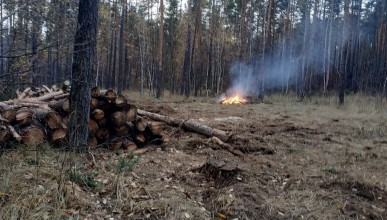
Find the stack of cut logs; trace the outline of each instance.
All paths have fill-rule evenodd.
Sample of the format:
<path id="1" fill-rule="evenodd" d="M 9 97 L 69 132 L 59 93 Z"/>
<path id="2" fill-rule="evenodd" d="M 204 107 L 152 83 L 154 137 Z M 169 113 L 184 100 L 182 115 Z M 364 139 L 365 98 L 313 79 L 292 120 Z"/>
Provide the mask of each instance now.
<path id="1" fill-rule="evenodd" d="M 50 88 L 46 86 L 36 89 L 27 88 L 22 92 L 17 92 L 18 97 L 16 99 L 0 102 L 0 144 L 11 144 L 15 142 L 21 142 L 28 146 L 36 146 L 45 142 L 53 144 L 66 144 L 66 137 L 67 125 L 69 118 L 69 89 L 70 83 L 66 81 L 60 90 L 56 85 Z M 91 91 L 92 100 L 90 106 L 89 137 L 88 143 L 89 147 L 106 146 L 112 149 L 116 149 L 123 148 L 128 150 L 132 150 L 150 143 L 159 143 L 169 141 L 168 135 L 163 132 L 164 123 L 156 121 L 152 121 L 148 118 L 137 115 L 137 106 L 128 103 L 126 97 L 116 94 L 112 89 L 106 90 L 101 90 L 94 86 Z"/>

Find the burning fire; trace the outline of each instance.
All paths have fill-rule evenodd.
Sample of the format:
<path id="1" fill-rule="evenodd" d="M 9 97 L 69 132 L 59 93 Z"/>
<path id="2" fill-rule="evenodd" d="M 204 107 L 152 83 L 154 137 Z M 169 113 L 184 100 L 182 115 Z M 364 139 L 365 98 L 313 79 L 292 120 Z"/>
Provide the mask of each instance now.
<path id="1" fill-rule="evenodd" d="M 219 103 L 227 105 L 236 104 L 243 104 L 247 102 L 247 100 L 241 97 L 237 94 L 234 96 L 226 98 Z"/>

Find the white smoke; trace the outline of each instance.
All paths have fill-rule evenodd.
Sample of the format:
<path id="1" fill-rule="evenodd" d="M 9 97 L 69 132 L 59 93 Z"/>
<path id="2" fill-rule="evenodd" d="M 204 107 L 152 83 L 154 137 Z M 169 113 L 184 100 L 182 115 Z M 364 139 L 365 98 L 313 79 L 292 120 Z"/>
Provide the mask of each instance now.
<path id="1" fill-rule="evenodd" d="M 231 76 L 231 86 L 227 91 L 227 95 L 235 94 L 237 93 L 243 96 L 254 95 L 259 95 L 263 90 L 263 83 L 265 89 L 276 89 L 293 84 L 297 77 L 298 71 L 299 73 L 298 63 L 296 59 L 281 60 L 268 58 L 264 67 L 258 64 L 258 60 L 256 63 L 248 64 L 244 63 L 240 61 L 236 61 L 232 64 L 230 72 Z"/>
<path id="2" fill-rule="evenodd" d="M 261 57 L 254 58 L 252 62 L 245 62 L 238 60 L 232 63 L 230 71 L 231 81 L 230 87 L 227 91 L 227 96 L 238 92 L 244 96 L 253 95 L 260 95 L 265 89 L 274 90 L 292 88 L 297 83 L 301 83 L 302 73 L 303 68 L 314 75 L 323 76 L 329 67 L 334 61 L 334 55 L 335 47 L 341 43 L 342 39 L 342 32 L 338 27 L 333 29 L 331 33 L 326 32 L 323 23 L 316 22 L 309 25 L 310 31 L 306 40 L 302 34 L 295 34 L 292 38 L 278 44 L 270 53 L 266 53 L 264 59 Z M 329 47 L 326 40 L 330 33 L 330 45 Z M 328 60 L 328 52 L 330 49 L 330 57 Z"/>

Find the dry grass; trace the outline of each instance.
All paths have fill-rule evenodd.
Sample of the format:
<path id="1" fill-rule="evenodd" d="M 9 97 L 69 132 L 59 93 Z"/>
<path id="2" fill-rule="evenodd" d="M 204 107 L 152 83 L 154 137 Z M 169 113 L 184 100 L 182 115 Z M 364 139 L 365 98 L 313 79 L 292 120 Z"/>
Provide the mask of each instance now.
<path id="1" fill-rule="evenodd" d="M 265 103 L 236 106 L 224 106 L 215 104 L 215 98 L 185 98 L 168 94 L 160 101 L 149 95 L 142 97 L 137 92 L 131 92 L 127 95 L 140 108 L 181 118 L 196 118 L 209 125 L 237 133 L 244 138 L 231 144 L 234 150 L 245 152 L 238 155 L 226 150 L 210 139 L 174 128 L 167 129 L 172 136 L 171 142 L 162 146 L 148 146 L 148 151 L 136 157 L 126 152 L 114 152 L 98 149 L 86 155 L 73 153 L 43 145 L 37 151 L 20 146 L 4 151 L 0 157 L 0 219 L 212 219 L 362 219 L 383 219 L 387 214 L 387 176 L 385 172 L 387 165 L 387 123 L 386 101 L 370 97 L 348 96 L 344 106 L 338 108 L 336 97 L 315 97 L 299 102 L 296 97 L 277 95 L 267 96 Z M 235 162 L 241 172 L 231 184 L 220 188 L 215 186 L 214 181 L 196 170 L 204 164 L 208 158 L 219 158 Z"/>

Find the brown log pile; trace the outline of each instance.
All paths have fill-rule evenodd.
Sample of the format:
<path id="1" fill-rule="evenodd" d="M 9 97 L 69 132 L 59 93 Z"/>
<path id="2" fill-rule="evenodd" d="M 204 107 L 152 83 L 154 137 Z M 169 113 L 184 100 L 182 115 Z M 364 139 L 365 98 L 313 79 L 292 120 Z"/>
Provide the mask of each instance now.
<path id="1" fill-rule="evenodd" d="M 167 142 L 171 139 L 165 130 L 166 125 L 179 126 L 187 130 L 208 136 L 215 136 L 226 142 L 230 139 L 230 135 L 223 131 L 209 127 L 193 120 L 183 120 L 157 114 L 138 109 L 135 105 L 129 103 L 127 98 L 121 95 L 117 95 L 113 89 L 104 90 L 94 87 L 91 91 L 90 120 L 88 125 L 89 131 L 88 146 L 92 148 L 103 146 L 113 150 L 121 149 L 130 150 L 134 150 L 138 147 L 143 147 L 150 143 L 160 143 Z M 70 85 L 67 81 L 61 88 L 57 86 L 50 87 L 44 86 L 37 90 L 29 88 L 25 89 L 21 92 L 17 91 L 17 98 L 5 101 L 0 101 L 0 144 L 19 142 L 32 147 L 39 145 L 45 142 L 52 144 L 61 144 L 58 146 L 66 146 L 67 126 L 70 115 L 69 102 L 68 98 Z"/>

